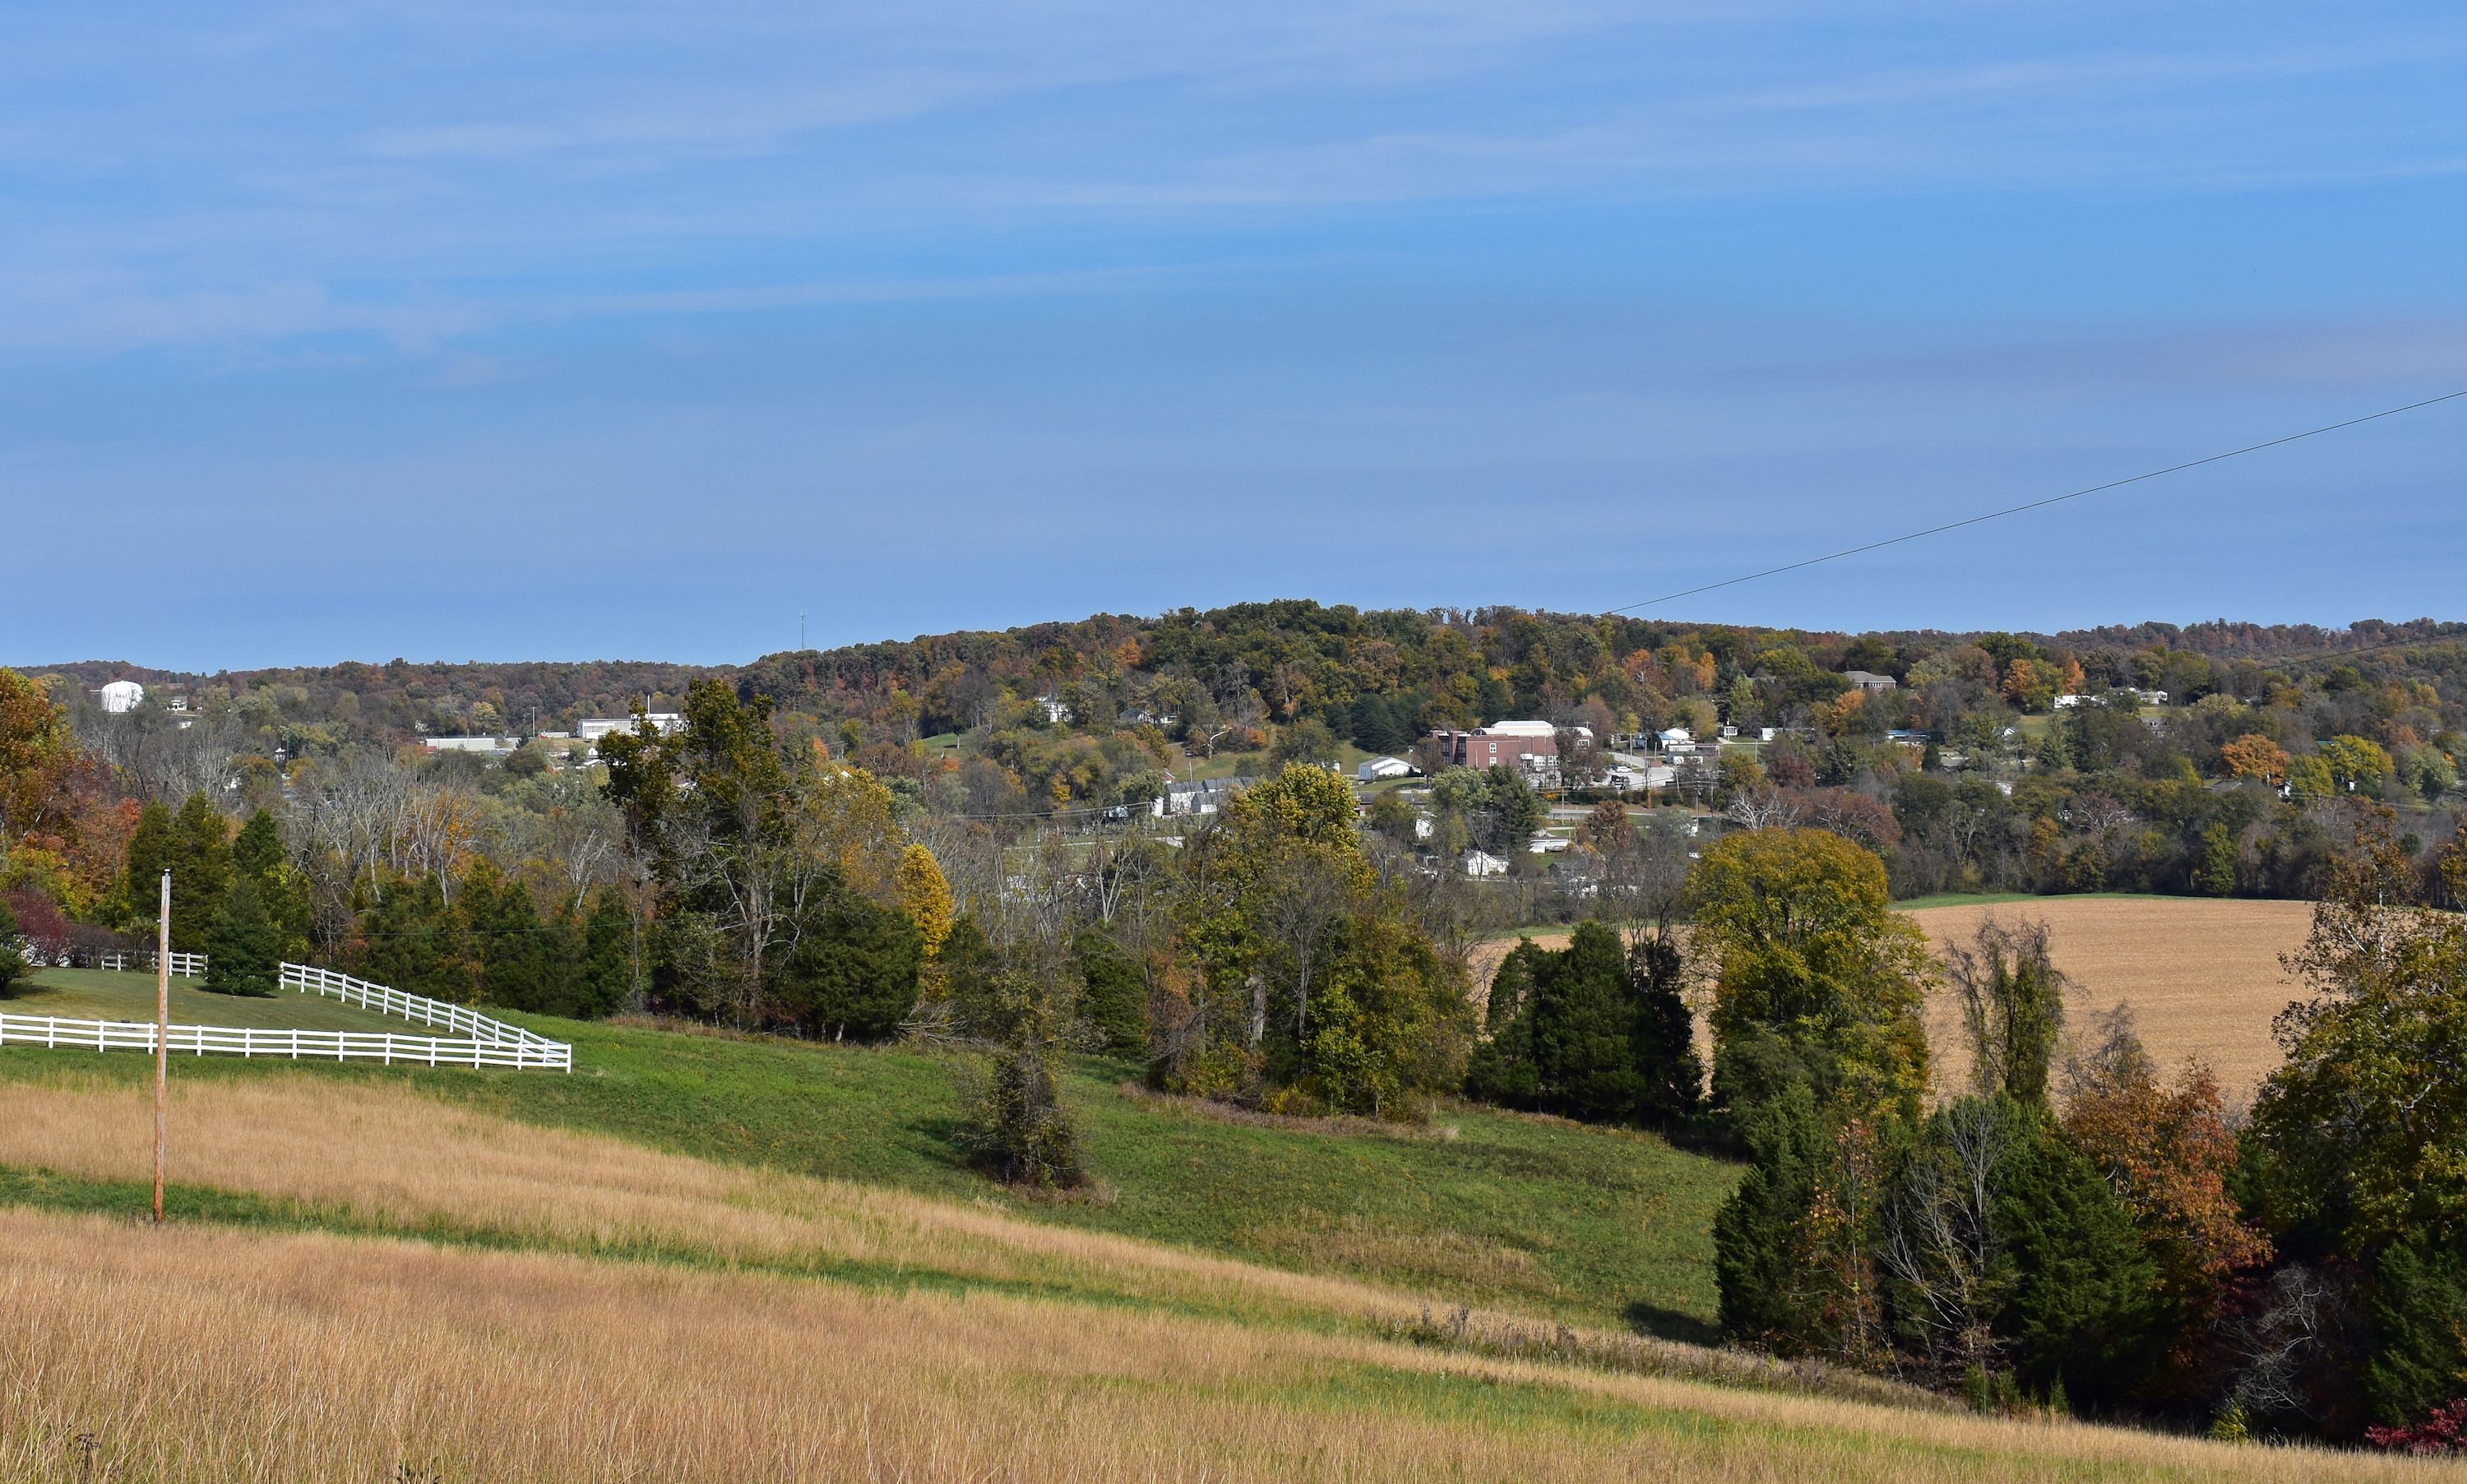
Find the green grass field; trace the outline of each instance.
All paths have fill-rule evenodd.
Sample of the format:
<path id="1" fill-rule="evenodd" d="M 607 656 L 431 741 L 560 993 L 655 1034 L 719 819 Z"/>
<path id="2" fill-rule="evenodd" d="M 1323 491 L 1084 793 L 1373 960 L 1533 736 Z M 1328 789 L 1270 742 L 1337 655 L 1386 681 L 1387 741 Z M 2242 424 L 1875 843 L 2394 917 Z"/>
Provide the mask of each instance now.
<path id="1" fill-rule="evenodd" d="M 1645 1136 L 1462 1106 L 1445 1107 L 1431 1131 L 1333 1131 L 1232 1122 L 1182 1104 L 1125 1094 L 1126 1065 L 1091 1059 L 1074 1061 L 1065 1083 L 1104 1194 L 1091 1201 L 1031 1202 L 1006 1192 L 963 1167 L 955 1138 L 959 1104 L 941 1062 L 908 1050 L 840 1047 L 509 1016 L 576 1046 L 572 1075 L 287 1063 L 328 1076 L 405 1083 L 424 1092 L 539 1125 L 596 1132 L 702 1158 L 987 1202 L 1052 1221 L 1252 1258 L 1297 1270 L 1354 1274 L 1457 1300 L 1693 1339 L 1709 1337 L 1715 1307 L 1709 1223 L 1735 1178 L 1733 1167 Z M 54 1076 L 74 1056 L 79 1069 L 140 1078 L 143 1057 L 0 1048 L 0 1080 Z M 260 1069 L 238 1059 L 199 1058 L 180 1063 L 177 1077 L 245 1078 Z"/>
<path id="2" fill-rule="evenodd" d="M 2099 892 L 2052 894 L 2015 892 L 1998 893 L 1942 893 L 1895 901 L 1890 905 L 1896 911 L 1916 911 L 1946 907 L 1989 905 L 2063 900 L 2096 900 L 2116 899 L 2175 900 L 2161 894 L 2125 892 Z"/>
<path id="3" fill-rule="evenodd" d="M 251 1028 L 283 1028 L 434 1034 L 410 1023 L 320 997 L 283 989 L 266 998 L 232 996 L 206 992 L 192 979 L 173 978 L 170 990 L 170 1013 L 172 1023 Z M 13 999 L 0 999 L 0 1012 L 90 1020 L 153 1022 L 157 1012 L 157 983 L 152 974 L 96 970 L 48 969 L 37 972 Z"/>

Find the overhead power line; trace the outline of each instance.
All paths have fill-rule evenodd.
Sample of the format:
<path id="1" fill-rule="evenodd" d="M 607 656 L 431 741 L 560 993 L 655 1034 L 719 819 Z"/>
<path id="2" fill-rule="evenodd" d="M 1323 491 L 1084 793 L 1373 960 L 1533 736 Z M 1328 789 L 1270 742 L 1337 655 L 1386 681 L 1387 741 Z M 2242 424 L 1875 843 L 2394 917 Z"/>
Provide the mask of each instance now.
<path id="1" fill-rule="evenodd" d="M 2467 388 L 2450 393 L 2104 483 L 1711 583 L 1704 584 L 1606 611 L 1613 614 L 1629 613 L 1683 598 L 1731 587 L 2041 508 L 2408 413 L 2467 396 Z"/>

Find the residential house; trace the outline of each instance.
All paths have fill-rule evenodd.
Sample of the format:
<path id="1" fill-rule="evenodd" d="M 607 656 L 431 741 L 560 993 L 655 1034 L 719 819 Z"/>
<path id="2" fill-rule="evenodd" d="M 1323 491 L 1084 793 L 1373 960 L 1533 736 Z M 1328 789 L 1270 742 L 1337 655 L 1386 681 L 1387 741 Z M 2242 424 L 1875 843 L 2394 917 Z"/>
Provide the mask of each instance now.
<path id="1" fill-rule="evenodd" d="M 1233 795 L 1253 785 L 1258 780 L 1248 776 L 1181 782 L 1169 781 L 1161 796 L 1150 804 L 1153 817 L 1203 816 L 1217 813 Z"/>

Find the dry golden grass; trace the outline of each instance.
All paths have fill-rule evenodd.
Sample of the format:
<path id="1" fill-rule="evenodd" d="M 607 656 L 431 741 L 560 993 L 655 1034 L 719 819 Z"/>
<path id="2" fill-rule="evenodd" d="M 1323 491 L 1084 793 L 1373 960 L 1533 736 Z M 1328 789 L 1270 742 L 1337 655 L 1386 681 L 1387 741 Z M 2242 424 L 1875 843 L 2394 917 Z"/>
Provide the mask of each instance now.
<path id="1" fill-rule="evenodd" d="M 1458 1356 L 1364 1338 L 1013 1298 L 873 1294 L 824 1283 L 308 1234 L 272 1235 L 0 1211 L 0 1480 L 79 1479 L 88 1433 L 96 1478 L 174 1484 L 291 1480 L 982 1480 L 1502 1479 L 1879 1480 L 1913 1484 L 1987 1479 L 2456 1480 L 2467 1473 L 2430 1463 L 2222 1446 L 2082 1428 L 1935 1415 Z"/>
<path id="2" fill-rule="evenodd" d="M 1420 1301 L 1370 1285 L 1294 1273 L 1115 1236 L 1023 1220 L 988 1206 L 939 1202 L 884 1188 L 722 1166 L 593 1135 L 528 1127 L 390 1088 L 281 1074 L 260 1079 L 171 1084 L 171 1174 L 174 1181 L 295 1202 L 412 1230 L 433 1225 L 502 1241 L 592 1250 L 649 1251 L 790 1268 L 858 1264 L 1001 1284 L 1042 1284 L 1164 1303 L 1274 1314 L 1330 1313 L 1392 1321 L 1419 1312 Z M 0 1163 L 105 1181 L 151 1179 L 150 1091 L 70 1074 L 47 1083 L 0 1085 Z"/>
<path id="3" fill-rule="evenodd" d="M 2230 1098 L 2246 1098 L 2280 1061 L 2270 1023 L 2302 989 L 2283 973 L 2277 956 L 2301 945 L 2311 921 L 2313 904 L 2298 901 L 2056 897 L 1980 906 L 1963 905 L 1918 910 L 1908 914 L 1940 947 L 1949 939 L 1966 942 L 1990 912 L 2006 922 L 2046 920 L 2056 963 L 2074 982 L 2068 1005 L 2076 1016 L 2129 1003 L 2148 1050 L 2166 1068 L 2197 1055 L 2211 1067 Z M 1941 1089 L 1958 1088 L 1967 1063 L 1957 1004 L 1941 992 L 1929 1006 L 1929 1025 Z M 1516 940 L 1485 942 L 1477 951 L 1478 997 Z M 1566 932 L 1533 933 L 1544 948 L 1565 947 Z M 1699 1051 L 1710 1055 L 1700 1014 Z"/>
<path id="4" fill-rule="evenodd" d="M 876 1189 L 723 1168 L 606 1140 L 513 1125 L 394 1089 L 283 1075 L 175 1089 L 175 1179 L 435 1230 L 591 1249 L 600 1244 L 791 1267 L 831 1258 L 1119 1295 L 1134 1302 L 861 1288 L 788 1275 L 314 1233 L 269 1233 L 0 1210 L 0 1480 L 80 1478 L 80 1432 L 94 1438 L 96 1479 L 186 1481 L 327 1479 L 540 1480 L 1473 1478 L 1943 1481 L 1989 1477 L 2296 1480 L 2338 1471 L 2374 1480 L 2463 1476 L 2395 1461 L 2230 1449 L 2102 1429 L 2012 1423 L 1417 1347 L 1375 1338 L 1362 1323 L 1412 1324 L 1420 1301 L 1369 1285 L 1301 1276 Z M 0 1162 L 103 1180 L 138 1179 L 149 1161 L 144 1092 L 76 1078 L 0 1088 Z M 1648 1369 L 1672 1365 L 1686 1348 L 1628 1338 L 1621 1358 Z M 1381 1243 L 1386 1233 L 1343 1227 L 1294 1234 L 1298 1245 Z M 1463 1337 L 1474 1345 L 1515 1340 L 1513 1323 L 1471 1315 Z M 1700 1366 L 1741 1380 L 1771 1368 L 1697 1355 Z M 1445 1254 L 1486 1272 L 1492 1253 Z"/>
<path id="5" fill-rule="evenodd" d="M 2128 1003 L 2146 1046 L 2163 1068 L 2196 1055 L 2210 1066 L 2229 1098 L 2247 1098 L 2281 1060 L 2270 1031 L 2273 1019 L 2303 991 L 2283 972 L 2278 956 L 2302 945 L 2314 910 L 2309 902 L 2139 898 L 2054 898 L 1986 906 L 1957 906 L 1921 910 L 1909 914 L 1938 943 L 1967 940 L 1991 912 L 2008 923 L 2029 918 L 2048 923 L 2052 958 L 2074 983 L 2067 1004 L 2078 1022 L 2088 1012 Z M 1938 1085 L 1955 1087 L 1966 1065 L 1957 1002 L 1940 993 L 1930 1004 L 1931 1039 L 1943 1060 Z"/>
<path id="6" fill-rule="evenodd" d="M 599 1136 L 523 1126 L 393 1088 L 278 1072 L 262 1079 L 172 1084 L 172 1182 L 285 1202 L 305 1224 L 609 1257 L 742 1266 L 858 1280 L 871 1286 L 996 1287 L 1063 1297 L 1362 1331 L 1401 1332 L 1453 1307 L 1444 1289 L 1419 1294 L 1343 1277 L 1316 1276 L 1125 1237 L 1037 1223 L 985 1204 L 947 1202 L 860 1184 L 722 1166 Z M 151 1176 L 148 1091 L 69 1072 L 48 1082 L 0 1085 L 0 1165 L 139 1185 Z M 1588 1357 L 1619 1369 L 1695 1376 L 1824 1394 L 1926 1403 L 1927 1396 L 1889 1382 L 1648 1337 L 1562 1330 Z M 1364 1227 L 1292 1232 L 1288 1249 L 1303 1258 L 1392 1254 L 1416 1237 Z M 1502 1261 L 1532 1261 L 1470 1242 L 1403 1252 L 1459 1282 L 1499 1275 Z M 1536 1333 L 1528 1317 L 1464 1307 L 1451 1339 L 1518 1350 Z M 1553 1286 L 1529 1270 L 1517 1288 L 1547 1298 Z"/>

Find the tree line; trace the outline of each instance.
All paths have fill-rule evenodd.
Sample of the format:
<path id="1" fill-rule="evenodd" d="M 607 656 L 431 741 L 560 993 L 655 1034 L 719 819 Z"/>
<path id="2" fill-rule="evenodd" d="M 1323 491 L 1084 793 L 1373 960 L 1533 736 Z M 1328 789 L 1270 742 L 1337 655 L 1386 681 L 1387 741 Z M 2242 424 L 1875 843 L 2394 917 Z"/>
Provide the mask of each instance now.
<path id="1" fill-rule="evenodd" d="M 1586 924 L 1555 954 L 1523 943 L 1498 969 L 1467 1091 L 1495 1102 L 1728 1142 L 1746 1166 L 1714 1228 L 1721 1325 L 1733 1341 L 1872 1369 L 1964 1396 L 1983 1410 L 2050 1409 L 2209 1429 L 2220 1437 L 2311 1436 L 2438 1451 L 2467 1415 L 2467 917 L 2428 905 L 2386 813 L 2366 813 L 2334 861 L 2307 946 L 2290 961 L 2311 991 L 2276 1026 L 2285 1059 L 2240 1119 L 2206 1068 L 2158 1066 L 2121 1012 L 2071 1026 L 2045 927 L 1994 921 L 1939 958 L 1910 921 L 1891 912 L 1883 860 L 1828 830 L 1771 828 L 1738 833 L 1706 848 L 1679 892 L 1687 932 Z M 1920 1009 L 1939 983 L 1961 1009 L 1963 1063 L 1934 1066 Z M 1701 1083 L 1678 986 L 1692 978 L 1709 992 L 1712 1065 Z M 2467 852 L 2451 851 L 2442 869 L 2467 879 Z"/>

